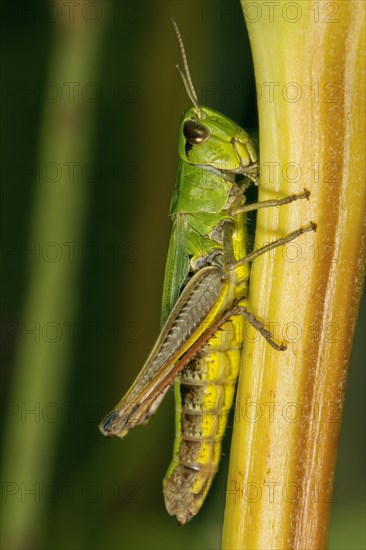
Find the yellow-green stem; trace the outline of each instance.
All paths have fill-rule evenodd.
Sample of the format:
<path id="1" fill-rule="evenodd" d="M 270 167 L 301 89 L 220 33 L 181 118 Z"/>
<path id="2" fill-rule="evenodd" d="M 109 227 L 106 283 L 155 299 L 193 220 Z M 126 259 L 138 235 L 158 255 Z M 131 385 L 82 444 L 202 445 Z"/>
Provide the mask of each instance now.
<path id="1" fill-rule="evenodd" d="M 257 247 L 312 221 L 317 223 L 317 232 L 300 237 L 295 243 L 259 259 L 252 267 L 250 298 L 251 310 L 261 319 L 272 322 L 275 336 L 289 345 L 284 353 L 273 351 L 264 341 L 246 342 L 239 384 L 227 490 L 223 543 L 225 549 L 242 549 L 326 548 L 337 448 L 353 335 L 364 277 L 365 197 L 365 118 L 364 114 L 365 66 L 365 2 L 359 1 L 276 3 L 243 1 L 242 5 L 252 47 L 258 94 L 261 169 L 260 200 L 281 197 L 307 188 L 311 193 L 309 200 L 258 212 L 256 239 Z"/>

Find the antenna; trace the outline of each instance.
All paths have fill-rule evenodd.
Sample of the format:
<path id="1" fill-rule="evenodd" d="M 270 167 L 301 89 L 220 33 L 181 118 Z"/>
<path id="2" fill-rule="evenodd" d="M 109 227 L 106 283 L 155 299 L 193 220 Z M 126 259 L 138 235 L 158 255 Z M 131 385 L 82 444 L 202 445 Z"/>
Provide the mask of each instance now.
<path id="1" fill-rule="evenodd" d="M 190 73 L 184 46 L 182 38 L 177 24 L 173 16 L 172 21 L 176 34 L 181 52 L 184 67 L 184 71 L 179 65 L 175 65 L 181 77 L 187 93 L 191 101 L 195 107 L 197 114 L 198 118 L 203 118 L 203 113 L 199 105 L 198 99 L 193 84 Z"/>

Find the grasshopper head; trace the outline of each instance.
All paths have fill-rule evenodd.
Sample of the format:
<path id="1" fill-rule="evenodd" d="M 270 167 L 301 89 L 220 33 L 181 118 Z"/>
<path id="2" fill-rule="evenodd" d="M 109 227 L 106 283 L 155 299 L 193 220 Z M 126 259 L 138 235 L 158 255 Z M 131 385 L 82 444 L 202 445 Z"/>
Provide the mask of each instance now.
<path id="1" fill-rule="evenodd" d="M 257 183 L 258 177 L 257 155 L 247 133 L 229 118 L 214 110 L 200 105 L 191 78 L 182 38 L 174 18 L 173 23 L 181 51 L 184 69 L 177 65 L 177 67 L 188 95 L 194 106 L 185 112 L 181 123 L 179 135 L 179 152 L 181 159 L 190 164 L 243 175 Z"/>
<path id="2" fill-rule="evenodd" d="M 179 156 L 185 161 L 193 165 L 208 166 L 223 171 L 242 174 L 256 182 L 257 164 L 257 156 L 247 133 L 229 118 L 214 110 L 200 105 L 199 110 L 194 106 L 185 112 L 180 126 L 179 137 Z"/>

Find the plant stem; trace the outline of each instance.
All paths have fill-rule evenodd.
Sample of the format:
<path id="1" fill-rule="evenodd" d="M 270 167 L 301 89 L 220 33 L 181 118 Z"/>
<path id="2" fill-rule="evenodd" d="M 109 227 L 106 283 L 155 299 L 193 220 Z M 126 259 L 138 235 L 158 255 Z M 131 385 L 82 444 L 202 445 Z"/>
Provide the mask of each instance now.
<path id="1" fill-rule="evenodd" d="M 365 96 L 365 5 L 363 1 L 272 4 L 271 12 L 269 2 L 241 0 L 252 47 L 258 93 L 261 171 L 260 200 L 279 198 L 309 189 L 309 200 L 257 212 L 256 248 L 311 222 L 317 223 L 317 234 L 308 233 L 283 248 L 259 258 L 252 266 L 250 293 L 251 310 L 260 319 L 271 322 L 275 337 L 289 346 L 286 352 L 276 352 L 260 339 L 245 344 L 237 397 L 236 419 L 232 441 L 223 536 L 223 549 L 242 549 L 326 548 L 331 503 L 336 499 L 334 479 L 338 439 L 354 330 L 364 278 L 365 198 Z"/>

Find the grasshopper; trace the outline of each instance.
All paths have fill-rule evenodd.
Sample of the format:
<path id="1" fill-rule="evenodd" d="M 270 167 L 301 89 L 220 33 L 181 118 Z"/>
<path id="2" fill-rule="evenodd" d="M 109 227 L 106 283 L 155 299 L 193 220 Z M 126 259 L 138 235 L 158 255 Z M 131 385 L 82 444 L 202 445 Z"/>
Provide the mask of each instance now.
<path id="1" fill-rule="evenodd" d="M 168 389 L 174 384 L 176 407 L 176 433 L 172 460 L 163 482 L 164 497 L 168 513 L 175 516 L 180 524 L 184 524 L 198 512 L 204 501 L 217 471 L 221 453 L 221 444 L 234 396 L 241 356 L 245 321 L 251 323 L 276 350 L 284 351 L 286 346 L 275 342 L 263 325 L 248 309 L 249 263 L 259 255 L 284 244 L 317 227 L 312 223 L 247 255 L 246 212 L 260 208 L 284 205 L 309 196 L 307 191 L 280 199 L 251 204 L 245 204 L 245 192 L 249 185 L 258 183 L 258 158 L 249 136 L 241 127 L 224 115 L 200 104 L 192 82 L 182 39 L 177 24 L 173 21 L 182 56 L 184 69 L 177 67 L 193 106 L 184 113 L 179 129 L 179 160 L 177 177 L 171 203 L 170 213 L 173 224 L 166 265 L 162 303 L 161 332 L 150 354 L 130 389 L 100 425 L 103 435 L 124 437 L 132 427 L 146 423 L 155 412 Z"/>

